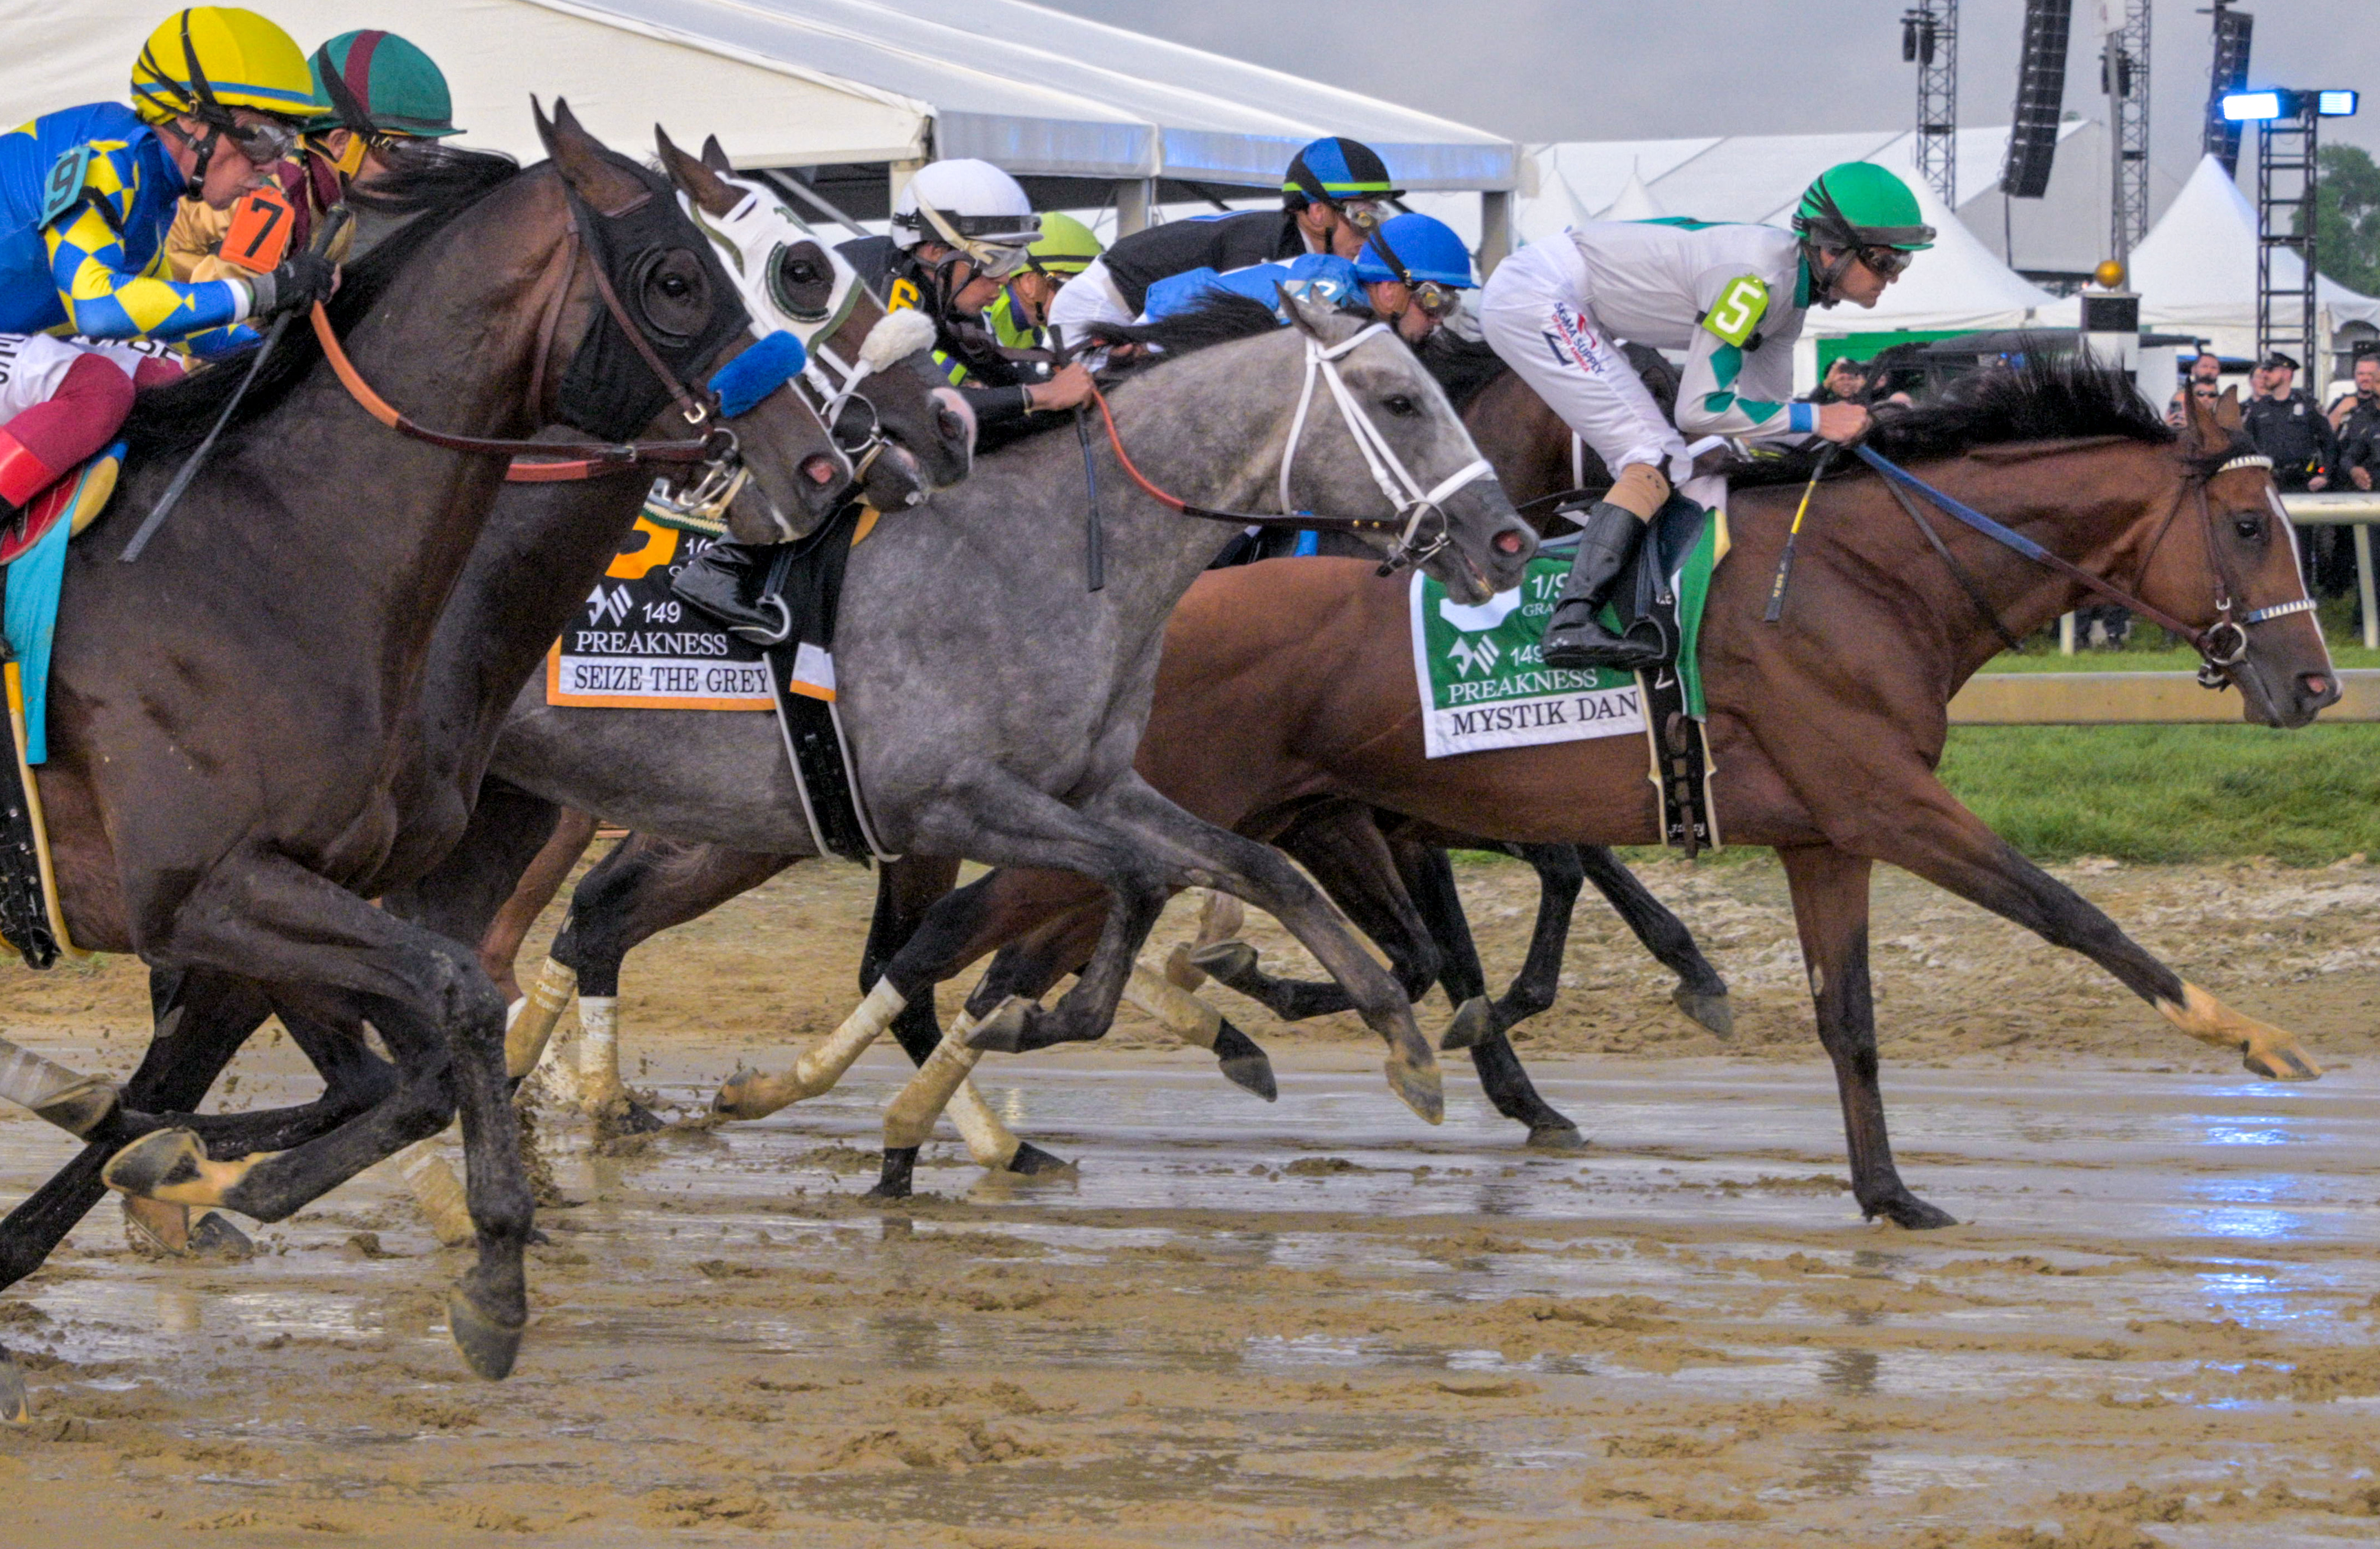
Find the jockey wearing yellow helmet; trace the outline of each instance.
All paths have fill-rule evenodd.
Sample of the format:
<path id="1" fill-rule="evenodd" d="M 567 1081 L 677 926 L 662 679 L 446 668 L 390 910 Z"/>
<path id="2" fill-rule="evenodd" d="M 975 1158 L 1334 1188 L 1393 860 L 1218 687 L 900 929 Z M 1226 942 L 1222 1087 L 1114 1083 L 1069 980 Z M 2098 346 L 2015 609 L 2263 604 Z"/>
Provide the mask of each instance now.
<path id="1" fill-rule="evenodd" d="M 331 266 L 302 251 L 269 274 L 187 285 L 164 278 L 164 238 L 185 192 L 222 207 L 265 182 L 296 144 L 298 124 L 313 113 L 311 81 L 298 47 L 275 25 L 247 10 L 208 6 L 176 12 L 152 33 L 131 70 L 133 107 L 104 102 L 47 115 L 0 137 L 0 350 L 7 364 L 0 381 L 0 518 L 6 518 L 109 441 L 130 407 L 133 382 L 161 368 L 138 351 L 47 337 L 64 332 L 104 341 L 171 340 L 207 355 L 253 342 L 241 322 L 302 307 L 330 291 Z"/>

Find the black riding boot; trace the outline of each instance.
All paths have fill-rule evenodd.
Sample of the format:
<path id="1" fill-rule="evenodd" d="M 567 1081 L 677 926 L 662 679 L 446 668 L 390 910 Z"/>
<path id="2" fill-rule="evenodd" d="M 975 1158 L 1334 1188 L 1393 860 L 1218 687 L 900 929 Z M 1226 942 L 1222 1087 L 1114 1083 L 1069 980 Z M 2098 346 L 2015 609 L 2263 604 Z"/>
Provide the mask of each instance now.
<path id="1" fill-rule="evenodd" d="M 763 644 L 773 643 L 786 633 L 786 619 L 782 603 L 759 597 L 774 551 L 773 546 L 747 545 L 721 539 L 681 568 L 672 583 L 672 593 L 728 627 L 731 632 Z"/>
<path id="2" fill-rule="evenodd" d="M 1571 669 L 1607 666 L 1633 672 L 1659 665 L 1660 650 L 1649 642 L 1630 640 L 1605 628 L 1597 616 L 1640 543 L 1647 524 L 1626 508 L 1600 500 L 1590 510 L 1574 560 L 1542 641 L 1542 658 L 1547 665 Z"/>

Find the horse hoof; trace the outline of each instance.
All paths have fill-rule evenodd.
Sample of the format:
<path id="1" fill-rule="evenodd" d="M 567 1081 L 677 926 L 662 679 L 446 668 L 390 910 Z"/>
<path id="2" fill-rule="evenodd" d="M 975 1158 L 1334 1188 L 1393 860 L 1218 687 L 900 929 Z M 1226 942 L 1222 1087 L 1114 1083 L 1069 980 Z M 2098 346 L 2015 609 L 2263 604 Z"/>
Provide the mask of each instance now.
<path id="1" fill-rule="evenodd" d="M 755 1120 L 768 1116 L 786 1105 L 786 1101 L 778 1101 L 770 1090 L 773 1080 L 763 1072 L 740 1067 L 713 1097 L 712 1112 L 721 1118 L 732 1120 Z"/>
<path id="2" fill-rule="evenodd" d="M 879 1179 L 864 1198 L 884 1200 L 908 1199 L 913 1191 L 913 1177 L 919 1148 L 910 1147 L 885 1150 Z"/>
<path id="3" fill-rule="evenodd" d="M 1075 1165 L 1030 1143 L 1020 1141 L 1017 1151 L 1005 1165 L 1005 1171 L 1020 1175 L 1030 1176 L 1075 1170 Z"/>
<path id="4" fill-rule="evenodd" d="M 1946 1212 L 1910 1194 L 1904 1193 L 1864 1212 L 1869 1219 L 1880 1214 L 1900 1227 L 1912 1230 L 1930 1230 L 1959 1225 L 1957 1219 Z"/>
<path id="5" fill-rule="evenodd" d="M 167 1204 L 129 1194 L 121 1197 L 127 1244 L 135 1254 L 145 1259 L 176 1259 L 190 1256 L 190 1213 L 186 1207 Z"/>
<path id="6" fill-rule="evenodd" d="M 1264 1049 L 1226 1019 L 1221 1019 L 1212 1052 L 1216 1055 L 1221 1074 L 1229 1080 L 1269 1103 L 1277 1100 L 1278 1092 L 1273 1070 Z"/>
<path id="7" fill-rule="evenodd" d="M 965 1045 L 971 1050 L 1014 1054 L 1023 1051 L 1025 1039 L 1033 1013 L 1038 1009 L 1037 1004 L 1021 996 L 1011 995 L 969 1032 Z"/>
<path id="8" fill-rule="evenodd" d="M 181 1192 L 204 1184 L 200 1164 L 206 1159 L 203 1144 L 197 1133 L 184 1128 L 155 1130 L 117 1151 L 103 1168 L 103 1182 L 127 1195 L 169 1203 L 216 1203 L 215 1200 L 191 1201 L 168 1198 L 168 1191 Z"/>
<path id="9" fill-rule="evenodd" d="M 668 1128 L 667 1124 L 633 1098 L 624 1094 L 600 1105 L 592 1116 L 599 1135 L 609 1137 L 638 1135 L 654 1133 Z"/>
<path id="10" fill-rule="evenodd" d="M 479 1376 L 492 1382 L 504 1380 L 512 1372 L 523 1337 L 524 1323 L 490 1316 L 480 1308 L 468 1292 L 458 1287 L 450 1293 L 447 1306 L 452 1337 L 469 1368 Z"/>
<path id="11" fill-rule="evenodd" d="M 2310 1081 L 2321 1079 L 2323 1071 L 2311 1055 L 2301 1047 L 2289 1044 L 2274 1044 L 2261 1049 L 2252 1045 L 2244 1048 L 2242 1064 L 2247 1070 L 2266 1079 L 2293 1081 Z"/>
<path id="12" fill-rule="evenodd" d="M 1169 954 L 1165 962 L 1163 973 L 1166 980 L 1186 993 L 1194 993 L 1203 986 L 1208 976 L 1191 960 L 1191 948 L 1188 944 L 1177 944 Z"/>
<path id="13" fill-rule="evenodd" d="M 22 1426 L 30 1421 L 29 1396 L 22 1371 L 5 1351 L 0 1351 L 0 1422 Z"/>
<path id="14" fill-rule="evenodd" d="M 1493 1005 L 1485 996 L 1474 996 L 1458 1007 L 1439 1043 L 1440 1052 L 1450 1053 L 1472 1049 L 1484 1042 L 1496 1032 Z"/>
<path id="15" fill-rule="evenodd" d="M 211 1211 L 198 1218 L 188 1232 L 188 1250 L 190 1256 L 229 1262 L 240 1262 L 253 1258 L 257 1251 L 254 1242 L 224 1214 Z"/>
<path id="16" fill-rule="evenodd" d="M 1392 1092 L 1428 1124 L 1437 1125 L 1443 1122 L 1444 1113 L 1441 1078 L 1436 1065 L 1417 1067 L 1392 1055 L 1383 1067 Z"/>
<path id="17" fill-rule="evenodd" d="M 1524 1143 L 1530 1150 L 1572 1151 L 1585 1149 L 1588 1142 L 1574 1125 L 1565 1121 L 1559 1123 L 1533 1127 Z"/>
<path id="18" fill-rule="evenodd" d="M 1256 973 L 1258 964 L 1258 955 L 1253 946 L 1244 941 L 1231 940 L 1194 948 L 1188 954 L 1189 963 L 1227 986 L 1239 988 L 1238 982 Z"/>
<path id="19" fill-rule="evenodd" d="M 1715 994 L 1700 994 L 1682 986 L 1673 992 L 1673 1000 L 1689 1018 L 1721 1040 L 1731 1040 L 1734 1031 L 1730 1001 L 1725 990 Z"/>

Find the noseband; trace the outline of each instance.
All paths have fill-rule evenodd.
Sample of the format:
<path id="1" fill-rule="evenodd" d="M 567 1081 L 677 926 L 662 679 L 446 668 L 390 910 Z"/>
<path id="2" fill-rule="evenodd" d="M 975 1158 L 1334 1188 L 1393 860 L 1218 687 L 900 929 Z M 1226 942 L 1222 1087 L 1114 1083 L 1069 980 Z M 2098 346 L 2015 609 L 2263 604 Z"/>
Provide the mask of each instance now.
<path id="1" fill-rule="evenodd" d="M 1310 335 L 1305 335 L 1305 377 L 1282 456 L 1278 487 L 1279 513 L 1235 512 L 1196 506 L 1162 490 L 1140 473 L 1125 451 L 1108 399 L 1095 385 L 1092 391 L 1121 467 L 1142 491 L 1179 514 L 1239 525 L 1367 534 L 1398 533 L 1379 573 L 1384 576 L 1408 566 L 1423 564 L 1447 547 L 1451 526 L 1441 503 L 1478 479 L 1495 477 L 1491 464 L 1480 457 L 1425 491 L 1343 382 L 1338 362 L 1361 345 L 1388 331 L 1388 323 L 1375 322 L 1337 345 L 1328 345 Z M 1317 377 L 1326 384 L 1377 485 L 1397 512 L 1390 518 L 1328 516 L 1293 509 L 1291 474 L 1314 398 Z"/>
<path id="2" fill-rule="evenodd" d="M 2203 657 L 2197 681 L 2208 689 L 2220 689 L 2248 654 L 2248 627 L 2316 608 L 2315 601 L 2306 595 L 2233 617 L 2234 602 L 2207 493 L 2212 478 L 2242 468 L 2272 469 L 2272 458 L 2253 453 L 2235 456 L 2204 475 L 2189 480 L 2176 495 L 2139 566 L 2145 572 L 2186 500 L 2194 494 L 2204 527 L 2217 617 L 2204 629 L 2188 625 L 2128 591 L 2088 571 L 1929 484 L 1864 445 L 1853 452 L 1882 475 L 1930 540 L 1934 536 L 1919 513 L 1900 494 L 1902 488 L 1915 493 L 1968 527 L 2182 638 Z M 1936 539 L 1935 547 L 2001 639 L 2013 641 L 1977 586 Z"/>

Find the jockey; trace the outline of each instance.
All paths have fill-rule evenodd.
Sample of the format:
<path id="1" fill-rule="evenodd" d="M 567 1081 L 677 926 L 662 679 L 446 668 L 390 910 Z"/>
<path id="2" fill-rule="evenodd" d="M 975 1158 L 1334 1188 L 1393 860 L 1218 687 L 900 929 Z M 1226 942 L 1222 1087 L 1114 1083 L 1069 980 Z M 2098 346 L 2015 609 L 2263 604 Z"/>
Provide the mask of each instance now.
<path id="1" fill-rule="evenodd" d="M 1068 339 L 1086 337 L 1092 323 L 1126 323 L 1148 310 L 1148 291 L 1159 280 L 1201 268 L 1226 274 L 1256 265 L 1327 252 L 1353 262 L 1363 249 L 1366 237 L 1383 216 L 1382 201 L 1399 197 L 1378 154 L 1357 141 L 1333 136 L 1309 143 L 1291 162 L 1282 185 L 1282 208 L 1174 221 L 1122 238 L 1062 292 L 1050 315 Z"/>
<path id="2" fill-rule="evenodd" d="M 1219 290 L 1233 292 L 1272 306 L 1286 323 L 1281 292 L 1349 311 L 1364 311 L 1390 324 L 1410 345 L 1417 347 L 1461 305 L 1461 292 L 1474 287 L 1470 255 L 1454 231 L 1427 214 L 1409 213 L 1393 217 L 1376 229 L 1353 262 L 1335 254 L 1309 253 L 1287 262 L 1256 264 L 1223 274 L 1205 266 L 1157 281 L 1148 287 L 1143 323 L 1191 309 L 1202 296 Z"/>
<path id="3" fill-rule="evenodd" d="M 1614 488 L 1588 512 L 1576 556 L 1543 641 L 1547 665 L 1639 669 L 1657 664 L 1658 649 L 1607 630 L 1597 618 L 1652 518 L 1691 470 L 1684 438 L 1720 434 L 1757 442 L 1820 437 L 1849 444 L 1867 429 L 1868 412 L 1861 405 L 1792 403 L 1792 350 L 1810 304 L 1875 306 L 1885 289 L 1935 238 L 1907 186 L 1882 165 L 1854 161 L 1827 170 L 1804 190 L 1791 229 L 1670 220 L 1590 223 L 1521 250 L 1499 267 L 1484 290 L 1481 323 L 1488 343 L 1616 473 Z M 1687 355 L 1672 429 L 1621 352 L 1615 336 Z"/>
<path id="4" fill-rule="evenodd" d="M 358 30 L 329 39 L 309 59 L 313 116 L 306 126 L 303 159 L 283 162 L 275 172 L 297 213 L 289 241 L 294 248 L 307 245 L 313 216 L 341 200 L 347 180 L 366 181 L 388 173 L 387 152 L 395 145 L 460 134 L 451 120 L 451 95 L 443 73 L 419 48 L 399 36 L 377 30 Z M 186 198 L 167 238 L 168 258 L 177 279 L 215 279 L 246 273 L 216 255 L 232 219 L 230 212 Z"/>
<path id="5" fill-rule="evenodd" d="M 984 315 L 1007 284 L 1030 267 L 1029 249 L 1044 230 L 1023 189 L 1006 173 L 982 160 L 960 159 L 929 164 L 911 177 L 893 204 L 891 238 L 870 238 L 842 244 L 838 250 L 853 264 L 862 281 L 884 297 L 888 310 L 917 309 L 937 326 L 937 361 L 977 415 L 978 453 L 1026 432 L 1029 413 L 1073 408 L 1089 397 L 1088 371 L 1074 364 L 1044 378 L 1036 365 L 1006 359 Z"/>
<path id="6" fill-rule="evenodd" d="M 1000 346 L 1015 350 L 1042 348 L 1052 303 L 1064 286 L 1100 256 L 1104 249 L 1094 233 L 1075 217 L 1058 212 L 1040 216 L 1042 236 L 1027 250 L 1027 268 L 1010 279 L 984 316 Z"/>
<path id="7" fill-rule="evenodd" d="M 0 138 L 0 197 L 7 235 L 0 238 L 0 518 L 13 519 L 33 497 L 108 443 L 130 409 L 134 384 L 164 379 L 172 368 L 129 343 L 176 340 L 202 355 L 228 352 L 255 339 L 239 323 L 304 307 L 331 291 L 331 264 L 301 250 L 270 273 L 184 285 L 164 278 L 164 238 L 184 190 L 222 208 L 262 183 L 296 145 L 298 123 L 312 113 L 305 56 L 282 30 L 246 9 L 205 6 L 177 12 L 151 35 L 131 72 L 134 109 L 105 102 L 43 116 Z M 71 332 L 83 340 L 41 336 Z"/>

